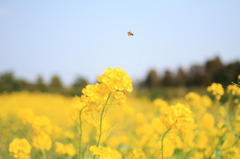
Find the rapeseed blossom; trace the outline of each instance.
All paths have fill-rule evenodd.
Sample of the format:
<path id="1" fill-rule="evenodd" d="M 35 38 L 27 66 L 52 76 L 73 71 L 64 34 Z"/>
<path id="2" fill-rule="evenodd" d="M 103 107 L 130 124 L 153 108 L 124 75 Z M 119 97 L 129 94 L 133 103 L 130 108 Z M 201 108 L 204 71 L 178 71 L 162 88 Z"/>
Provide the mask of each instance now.
<path id="1" fill-rule="evenodd" d="M 194 119 L 193 119 L 191 110 L 185 106 L 179 103 L 178 104 L 171 106 L 170 109 L 169 114 L 166 115 L 161 117 L 162 122 L 163 122 L 168 130 L 170 128 L 176 130 L 180 132 L 184 132 L 189 131 L 190 128 L 191 130 L 191 126 L 194 122 Z"/>
<path id="2" fill-rule="evenodd" d="M 240 94 L 240 87 L 239 87 L 236 85 L 228 85 L 227 89 L 227 93 L 235 96 L 239 96 Z"/>
<path id="3" fill-rule="evenodd" d="M 65 148 L 64 144 L 60 143 L 61 142 L 56 142 L 55 145 L 55 150 L 57 154 L 63 155 L 67 152 L 65 152 Z"/>
<path id="4" fill-rule="evenodd" d="M 98 158 L 101 159 L 120 159 L 122 158 L 120 153 L 118 151 L 114 150 L 113 150 L 109 147 L 104 147 L 90 146 L 89 150 L 95 155 L 98 155 Z"/>
<path id="5" fill-rule="evenodd" d="M 47 117 L 43 116 L 37 116 L 33 119 L 32 123 L 32 127 L 35 132 L 39 134 L 44 133 L 51 134 L 52 130 L 52 127 L 50 121 Z"/>
<path id="6" fill-rule="evenodd" d="M 168 114 L 169 108 L 170 108 L 168 103 L 164 100 L 159 98 L 155 99 L 155 101 L 154 99 L 153 104 L 158 107 L 161 114 Z"/>
<path id="7" fill-rule="evenodd" d="M 109 68 L 105 70 L 103 75 L 102 75 L 97 78 L 99 83 L 97 83 L 94 85 L 87 85 L 82 91 L 83 95 L 80 98 L 81 103 L 83 103 L 83 105 L 89 106 L 89 109 L 94 109 L 100 111 L 102 106 L 110 99 L 108 98 L 114 98 L 110 101 L 115 102 L 115 104 L 124 104 L 126 101 L 126 96 L 124 93 L 125 91 L 130 92 L 132 91 L 132 80 L 126 72 L 121 69 L 121 68 L 118 67 L 114 69 L 110 68 Z"/>
<path id="8" fill-rule="evenodd" d="M 38 150 L 50 150 L 52 146 L 52 141 L 49 135 L 44 133 L 40 133 L 42 134 L 38 134 L 32 138 L 32 146 Z"/>
<path id="9" fill-rule="evenodd" d="M 68 155 L 72 157 L 76 155 L 77 152 L 76 151 L 75 146 L 74 148 L 73 144 L 67 144 L 65 145 L 59 142 L 56 142 L 55 145 L 55 150 L 58 154 L 63 155 Z"/>
<path id="10" fill-rule="evenodd" d="M 17 159 L 30 159 L 31 146 L 28 141 L 24 138 L 20 139 L 21 138 L 15 138 L 9 145 L 9 151 L 14 158 Z"/>
<path id="11" fill-rule="evenodd" d="M 35 116 L 35 115 L 33 111 L 34 110 L 28 109 L 21 109 L 18 113 L 18 117 L 21 121 L 23 123 L 29 125 L 31 125 L 33 120 Z"/>
<path id="12" fill-rule="evenodd" d="M 224 94 L 224 90 L 221 84 L 219 83 L 212 83 L 211 86 L 207 87 L 207 91 L 211 93 L 215 96 L 217 100 L 220 100 L 222 95 Z"/>
<path id="13" fill-rule="evenodd" d="M 132 80 L 129 76 L 125 71 L 118 67 L 114 68 L 116 69 L 109 68 L 105 70 L 103 75 L 97 78 L 99 82 L 107 86 L 112 92 L 117 91 L 126 91 L 131 92 L 133 88 L 132 87 Z"/>

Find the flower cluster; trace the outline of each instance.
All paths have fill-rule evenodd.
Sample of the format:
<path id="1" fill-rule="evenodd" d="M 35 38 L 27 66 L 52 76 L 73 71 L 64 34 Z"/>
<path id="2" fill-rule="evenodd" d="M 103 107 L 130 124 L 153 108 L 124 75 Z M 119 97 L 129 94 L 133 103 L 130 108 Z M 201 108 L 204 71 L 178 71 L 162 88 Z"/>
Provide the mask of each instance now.
<path id="1" fill-rule="evenodd" d="M 126 97 L 124 93 L 124 91 L 131 92 L 132 90 L 132 80 L 129 76 L 125 71 L 118 67 L 114 69 L 110 68 L 109 68 L 105 70 L 103 75 L 102 75 L 97 78 L 99 83 L 98 83 L 94 85 L 87 85 L 82 91 L 83 95 L 81 97 L 81 102 L 88 106 L 100 106 L 105 104 L 105 103 L 111 94 L 117 103 L 118 104 L 122 104 L 126 102 Z"/>
<path id="2" fill-rule="evenodd" d="M 218 100 L 220 100 L 222 95 L 224 94 L 224 90 L 221 84 L 217 83 L 212 83 L 211 86 L 207 87 L 207 91 L 212 93 L 216 98 Z"/>
<path id="3" fill-rule="evenodd" d="M 227 89 L 227 93 L 232 95 L 236 96 L 240 95 L 240 87 L 239 87 L 236 85 L 228 85 Z"/>
<path id="4" fill-rule="evenodd" d="M 9 144 L 9 151 L 14 158 L 17 159 L 30 159 L 31 146 L 27 140 L 23 138 L 24 139 L 16 138 Z"/>
<path id="5" fill-rule="evenodd" d="M 52 146 L 52 141 L 49 135 L 44 133 L 42 134 L 38 134 L 34 136 L 33 136 L 32 140 L 33 144 L 32 142 L 33 147 L 37 149 L 38 150 L 50 150 Z"/>
<path id="6" fill-rule="evenodd" d="M 74 144 L 67 144 L 65 145 L 59 142 L 56 142 L 55 145 L 55 150 L 58 154 L 63 155 L 68 155 L 72 157 L 75 156 L 76 152 L 76 150 L 74 146 L 72 145 Z"/>
<path id="7" fill-rule="evenodd" d="M 199 115 L 199 113 L 201 114 L 203 112 L 212 105 L 212 102 L 210 98 L 208 98 L 210 97 L 206 95 L 202 95 L 202 96 L 197 93 L 193 92 L 189 92 L 189 93 L 185 95 L 185 97 L 189 102 L 191 110 L 196 111 Z"/>
<path id="8" fill-rule="evenodd" d="M 49 119 L 47 117 L 43 116 L 36 116 L 33 121 L 32 123 L 32 127 L 35 133 L 36 133 L 34 137 L 33 135 L 32 141 L 33 141 L 32 145 L 38 150 L 50 150 L 52 146 L 52 141 L 50 135 L 52 131 L 52 126 Z"/>
<path id="9" fill-rule="evenodd" d="M 32 127 L 35 133 L 40 134 L 51 134 L 52 130 L 52 127 L 50 121 L 47 117 L 43 116 L 37 116 L 33 119 L 32 123 Z"/>
<path id="10" fill-rule="evenodd" d="M 169 104 L 165 101 L 162 99 L 158 98 L 154 100 L 153 103 L 155 106 L 159 108 L 159 112 L 162 114 L 167 114 L 169 111 Z"/>
<path id="11" fill-rule="evenodd" d="M 178 103 L 178 104 L 171 106 L 170 109 L 169 113 L 167 115 L 163 116 L 160 117 L 162 122 L 163 122 L 166 128 L 167 129 L 171 128 L 172 129 L 181 132 L 185 132 L 189 130 L 188 127 L 190 125 L 195 122 L 194 121 L 192 115 L 192 113 L 190 109 L 183 105 Z"/>

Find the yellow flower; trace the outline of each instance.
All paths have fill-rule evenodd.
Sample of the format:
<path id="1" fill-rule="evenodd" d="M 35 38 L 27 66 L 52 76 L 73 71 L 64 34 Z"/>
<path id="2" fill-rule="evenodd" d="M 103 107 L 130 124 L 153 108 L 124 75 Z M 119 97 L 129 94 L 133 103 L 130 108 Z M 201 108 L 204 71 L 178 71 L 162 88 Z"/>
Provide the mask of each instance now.
<path id="1" fill-rule="evenodd" d="M 162 119 L 164 118 L 159 117 L 161 118 L 154 118 L 151 123 L 152 129 L 155 131 L 160 134 L 163 134 L 167 129 L 164 123 L 163 121 L 162 123 Z"/>
<path id="2" fill-rule="evenodd" d="M 86 99 L 87 97 L 87 103 L 85 98 L 83 101 L 86 105 L 89 105 L 93 103 L 104 103 L 106 100 L 110 91 L 105 85 L 97 83 L 98 84 L 92 85 L 87 85 L 86 88 L 83 89 L 82 92 L 85 97 Z"/>
<path id="3" fill-rule="evenodd" d="M 215 123 L 215 120 L 212 114 L 208 113 L 206 113 L 203 117 L 201 121 L 202 125 L 207 128 L 213 128 Z"/>
<path id="4" fill-rule="evenodd" d="M 55 149 L 56 153 L 61 154 L 59 155 L 64 155 L 66 153 L 65 150 L 64 144 L 60 143 L 61 142 L 56 142 L 55 145 Z"/>
<path id="5" fill-rule="evenodd" d="M 206 133 L 203 132 L 199 133 L 199 134 L 197 138 L 196 145 L 197 148 L 202 149 L 206 148 L 208 144 L 209 140 Z"/>
<path id="6" fill-rule="evenodd" d="M 145 159 L 146 158 L 144 153 L 142 149 L 140 148 L 134 148 L 133 153 L 134 156 L 131 158 L 138 159 Z"/>
<path id="7" fill-rule="evenodd" d="M 118 103 L 116 104 L 121 104 L 119 105 L 126 103 L 127 98 L 125 94 L 122 92 L 116 92 L 114 95 L 115 98 Z"/>
<path id="8" fill-rule="evenodd" d="M 59 142 L 56 142 L 55 145 L 55 150 L 58 154 L 63 155 L 67 154 L 68 155 L 72 157 L 77 153 L 75 148 L 74 148 L 73 144 L 67 144 L 65 145 Z"/>
<path id="9" fill-rule="evenodd" d="M 50 150 L 52 146 L 52 142 L 50 136 L 46 134 L 45 134 L 41 133 L 43 134 L 38 134 L 38 135 L 33 137 L 32 141 L 33 143 L 32 142 L 33 147 L 34 147 L 39 150 L 43 149 L 46 150 Z"/>
<path id="10" fill-rule="evenodd" d="M 190 92 L 184 97 L 188 100 L 197 101 L 199 101 L 201 97 L 200 96 L 200 95 L 194 92 Z"/>
<path id="11" fill-rule="evenodd" d="M 66 154 L 73 157 L 76 153 L 76 149 L 74 148 L 73 144 L 67 144 L 66 146 L 65 144 L 65 148 L 64 146 Z"/>
<path id="12" fill-rule="evenodd" d="M 164 147 L 163 152 L 164 152 L 164 156 L 167 158 L 171 157 L 172 156 L 174 152 L 175 146 L 173 142 L 173 140 L 172 142 L 169 138 L 165 138 L 163 143 Z"/>
<path id="13" fill-rule="evenodd" d="M 32 123 L 32 127 L 36 133 L 46 133 L 50 134 L 52 131 L 52 127 L 50 121 L 47 117 L 43 116 L 41 117 L 35 117 Z"/>
<path id="14" fill-rule="evenodd" d="M 124 91 L 132 92 L 132 79 L 128 76 L 129 75 L 120 68 L 118 67 L 114 69 L 110 68 L 109 68 L 105 70 L 103 75 L 98 77 L 98 81 L 100 82 L 94 85 L 87 85 L 82 91 L 83 95 L 80 98 L 80 102 L 84 104 L 82 105 L 89 106 L 87 110 L 91 110 L 96 108 L 98 110 L 96 107 L 102 106 L 106 104 L 104 103 L 109 100 L 111 97 L 111 102 L 113 98 L 114 100 L 115 104 L 124 104 L 126 101 L 126 96 L 124 93 Z"/>
<path id="15" fill-rule="evenodd" d="M 201 98 L 202 103 L 202 107 L 208 108 L 212 105 L 212 101 L 210 97 L 206 95 L 203 95 Z"/>
<path id="16" fill-rule="evenodd" d="M 240 95 L 240 87 L 239 87 L 236 85 L 228 85 L 227 89 L 227 93 L 233 95 Z"/>
<path id="17" fill-rule="evenodd" d="M 131 92 L 133 88 L 132 87 L 132 80 L 129 76 L 125 71 L 118 67 L 114 69 L 110 68 L 109 68 L 105 70 L 103 75 L 97 78 L 100 83 L 104 84 L 109 87 L 109 89 L 113 92 L 118 90 L 119 91 L 126 91 Z"/>
<path id="18" fill-rule="evenodd" d="M 161 114 L 168 114 L 168 112 L 170 108 L 167 102 L 159 98 L 157 100 L 156 98 L 153 102 L 154 105 L 160 108 L 159 109 L 159 110 Z"/>
<path id="19" fill-rule="evenodd" d="M 113 148 L 116 148 L 121 145 L 128 145 L 129 141 L 129 137 L 126 135 L 118 135 L 114 136 L 111 136 L 107 141 L 107 145 L 108 145 Z"/>
<path id="20" fill-rule="evenodd" d="M 170 109 L 169 114 L 160 117 L 162 122 L 163 122 L 168 130 L 170 128 L 181 132 L 186 132 L 190 131 L 193 127 L 194 120 L 193 119 L 191 110 L 187 107 L 179 103 L 178 104 L 171 106 Z"/>
<path id="21" fill-rule="evenodd" d="M 222 95 L 224 94 L 224 90 L 221 84 L 217 83 L 212 83 L 212 85 L 208 87 L 207 86 L 207 91 L 212 93 L 216 98 L 218 100 L 220 100 Z"/>
<path id="22" fill-rule="evenodd" d="M 21 109 L 18 114 L 18 116 L 22 123 L 23 122 L 25 124 L 31 124 L 34 118 L 34 112 L 30 109 Z"/>
<path id="23" fill-rule="evenodd" d="M 118 152 L 119 151 L 113 150 L 109 147 L 104 147 L 90 146 L 89 150 L 95 155 L 98 155 L 99 159 L 120 159 L 122 158 L 120 153 Z"/>
<path id="24" fill-rule="evenodd" d="M 9 147 L 9 151 L 14 157 L 14 158 L 18 159 L 22 159 L 31 158 L 29 157 L 31 150 L 31 146 L 27 140 L 23 138 L 23 139 L 16 138 L 10 143 Z"/>

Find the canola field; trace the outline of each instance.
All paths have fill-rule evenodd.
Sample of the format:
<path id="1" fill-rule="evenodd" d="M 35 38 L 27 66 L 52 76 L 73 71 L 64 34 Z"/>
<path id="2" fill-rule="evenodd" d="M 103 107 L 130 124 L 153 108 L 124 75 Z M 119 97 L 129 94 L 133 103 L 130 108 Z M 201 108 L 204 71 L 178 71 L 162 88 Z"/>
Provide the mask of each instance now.
<path id="1" fill-rule="evenodd" d="M 97 78 L 98 83 L 94 85 L 88 85 L 82 90 L 83 96 L 71 98 L 59 95 L 24 92 L 0 95 L 0 159 L 115 159 L 228 159 L 237 159 L 240 155 L 240 91 L 239 82 L 231 84 L 226 88 L 223 88 L 221 84 L 215 83 L 206 88 L 208 94 L 199 94 L 196 92 L 190 92 L 181 98 L 177 98 L 166 101 L 165 99 L 157 98 L 152 101 L 150 99 L 142 97 L 137 97 L 132 86 L 132 81 L 128 74 L 120 68 L 110 69 L 105 70 L 103 74 Z"/>

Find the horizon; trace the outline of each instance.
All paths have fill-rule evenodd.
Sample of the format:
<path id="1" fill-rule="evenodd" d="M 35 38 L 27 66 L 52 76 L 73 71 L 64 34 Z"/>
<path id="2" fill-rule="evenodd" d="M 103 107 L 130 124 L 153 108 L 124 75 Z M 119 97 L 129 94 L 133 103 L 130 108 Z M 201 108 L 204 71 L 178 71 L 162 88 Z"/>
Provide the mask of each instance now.
<path id="1" fill-rule="evenodd" d="M 145 76 L 144 76 L 141 78 L 133 78 L 130 76 L 133 80 L 133 83 L 138 84 L 140 83 L 138 82 L 142 82 L 147 79 L 146 78 L 148 74 L 151 70 L 153 70 L 157 71 L 159 77 L 165 76 L 164 75 L 164 71 L 169 70 L 174 74 L 172 75 L 176 75 L 177 73 L 178 68 L 182 68 L 185 72 L 186 73 L 188 73 L 191 67 L 195 65 L 197 65 L 203 67 L 204 67 L 204 65 L 207 61 L 215 59 L 217 57 L 219 57 L 221 61 L 225 66 L 236 62 L 240 62 L 239 60 L 235 60 L 227 62 L 224 62 L 222 58 L 221 60 L 221 57 L 216 55 L 216 56 L 213 57 L 209 59 L 207 59 L 202 63 L 194 63 L 190 65 L 189 66 L 184 68 L 182 67 L 178 67 L 170 69 L 169 68 L 163 69 L 160 71 L 154 68 L 150 68 L 149 70 L 145 72 Z M 91 81 L 87 78 L 83 76 L 76 76 L 68 83 L 65 82 L 61 75 L 57 74 L 53 74 L 47 79 L 45 78 L 40 74 L 35 77 L 33 78 L 35 79 L 28 79 L 25 77 L 21 77 L 16 75 L 14 71 L 7 71 L 3 72 L 0 72 L 0 76 L 6 73 L 12 73 L 16 79 L 20 79 L 28 81 L 26 82 L 34 83 L 36 82 L 38 77 L 41 77 L 43 80 L 45 84 L 49 84 L 53 76 L 58 76 L 60 79 L 63 85 L 67 87 L 71 86 L 74 82 L 76 78 L 82 78 L 86 80 L 89 84 L 95 84 L 97 81 L 97 77 L 102 74 L 98 74 L 94 80 L 95 81 Z M 105 71 L 103 69 L 103 71 L 102 73 Z"/>

